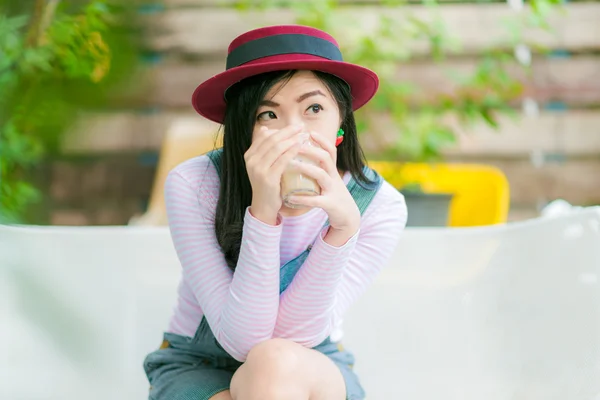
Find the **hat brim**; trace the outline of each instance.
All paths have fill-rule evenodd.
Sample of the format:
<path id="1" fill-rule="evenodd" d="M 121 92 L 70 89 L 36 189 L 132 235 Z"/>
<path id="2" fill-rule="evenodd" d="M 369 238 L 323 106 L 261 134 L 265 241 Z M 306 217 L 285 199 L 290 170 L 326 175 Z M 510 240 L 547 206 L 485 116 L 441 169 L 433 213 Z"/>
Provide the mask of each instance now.
<path id="1" fill-rule="evenodd" d="M 230 87 L 243 79 L 263 73 L 282 70 L 309 70 L 325 72 L 338 77 L 349 84 L 353 100 L 353 111 L 357 110 L 368 102 L 376 94 L 379 84 L 379 79 L 373 71 L 358 65 L 345 62 L 326 60 L 317 60 L 275 61 L 257 64 L 243 65 L 218 74 L 204 82 L 197 87 L 192 96 L 192 105 L 199 114 L 214 122 L 223 123 L 226 106 L 224 93 Z"/>

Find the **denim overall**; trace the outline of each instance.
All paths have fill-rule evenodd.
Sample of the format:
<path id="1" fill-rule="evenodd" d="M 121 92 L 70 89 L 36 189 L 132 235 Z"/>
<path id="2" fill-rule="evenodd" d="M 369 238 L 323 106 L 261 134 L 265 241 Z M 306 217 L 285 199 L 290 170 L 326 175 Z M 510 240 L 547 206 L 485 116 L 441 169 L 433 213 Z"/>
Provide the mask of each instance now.
<path id="1" fill-rule="evenodd" d="M 163 343 L 159 349 L 149 354 L 144 361 L 144 368 L 151 386 L 149 394 L 149 400 L 207 400 L 221 391 L 229 389 L 231 378 L 242 363 L 234 359 L 223 349 L 214 336 L 204 316 L 193 338 L 165 332 Z M 329 338 L 314 348 L 329 357 L 339 368 L 345 380 L 348 400 L 363 400 L 365 394 L 356 375 L 352 370 L 354 359 L 352 354 L 344 350 L 340 343 L 332 342 Z M 382 182 L 381 176 L 365 166 L 364 173 L 374 184 L 366 186 L 351 179 L 347 186 L 362 215 L 374 197 Z M 286 289 L 306 259 L 312 246 L 281 267 L 280 280 L 280 293 Z M 220 162 L 222 151 L 220 149 L 207 153 L 220 176 Z"/>

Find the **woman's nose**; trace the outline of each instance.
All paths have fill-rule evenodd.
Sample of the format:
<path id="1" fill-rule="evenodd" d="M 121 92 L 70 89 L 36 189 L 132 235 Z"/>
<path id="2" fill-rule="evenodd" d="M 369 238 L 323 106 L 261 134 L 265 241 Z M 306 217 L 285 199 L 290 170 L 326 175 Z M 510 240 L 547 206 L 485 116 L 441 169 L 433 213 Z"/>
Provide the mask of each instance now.
<path id="1" fill-rule="evenodd" d="M 305 122 L 302 116 L 291 116 L 288 118 L 286 118 L 286 124 L 287 126 L 292 125 L 305 125 Z"/>

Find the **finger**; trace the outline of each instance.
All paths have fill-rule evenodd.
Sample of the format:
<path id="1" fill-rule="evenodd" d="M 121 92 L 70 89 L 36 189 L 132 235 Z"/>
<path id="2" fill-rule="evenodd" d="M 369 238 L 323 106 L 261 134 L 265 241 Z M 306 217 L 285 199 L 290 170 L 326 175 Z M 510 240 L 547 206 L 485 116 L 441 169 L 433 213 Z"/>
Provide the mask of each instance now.
<path id="1" fill-rule="evenodd" d="M 301 153 L 316 162 L 331 176 L 337 175 L 338 173 L 337 168 L 330 155 L 326 150 L 317 147 L 304 145 L 300 149 L 300 153 Z"/>
<path id="2" fill-rule="evenodd" d="M 277 158 L 286 151 L 293 145 L 300 142 L 301 130 L 297 127 L 290 127 L 292 126 L 276 131 L 270 130 L 264 131 L 268 136 L 262 143 L 258 145 L 251 154 L 250 151 L 246 160 L 246 164 L 251 166 L 255 163 L 259 163 L 264 165 L 268 168 L 270 168 Z M 255 147 L 254 145 L 250 147 Z"/>
<path id="3" fill-rule="evenodd" d="M 266 126 L 262 126 L 257 134 L 253 136 L 253 139 L 251 145 L 244 155 L 246 161 L 256 154 L 258 148 L 260 148 L 261 144 L 267 139 L 269 135 L 273 134 L 276 130 L 269 130 Z"/>
<path id="4" fill-rule="evenodd" d="M 252 144 L 256 143 L 256 147 L 258 148 L 264 141 L 268 139 L 268 137 L 276 132 L 276 130 L 269 129 L 269 128 L 265 126 L 261 126 L 258 133 L 256 136 L 253 140 Z"/>
<path id="5" fill-rule="evenodd" d="M 290 125 L 282 129 L 269 132 L 267 130 L 265 139 L 261 143 L 257 144 L 257 150 L 256 154 L 261 157 L 262 157 L 271 152 L 274 147 L 280 142 L 287 139 L 300 135 L 304 129 L 304 125 Z"/>
<path id="6" fill-rule="evenodd" d="M 330 175 L 326 171 L 320 167 L 306 163 L 292 160 L 291 165 L 302 174 L 316 180 L 319 186 L 324 190 L 326 190 L 330 188 L 332 184 L 332 180 Z"/>
<path id="7" fill-rule="evenodd" d="M 280 177 L 288 166 L 290 165 L 292 161 L 298 154 L 301 146 L 300 142 L 296 142 L 273 163 L 272 168 L 272 173 Z"/>
<path id="8" fill-rule="evenodd" d="M 337 156 L 337 149 L 333 143 L 328 140 L 322 135 L 312 130 L 310 133 L 312 140 L 316 143 L 323 149 L 328 152 L 331 158 L 335 163 Z"/>
<path id="9" fill-rule="evenodd" d="M 325 196 L 291 196 L 286 200 L 290 203 L 296 205 L 303 206 L 311 208 L 320 208 L 325 209 L 326 200 Z"/>
<path id="10" fill-rule="evenodd" d="M 274 168 L 277 161 L 282 155 L 287 153 L 292 148 L 296 147 L 296 149 L 292 155 L 286 155 L 286 161 L 289 162 L 294 156 L 298 154 L 298 151 L 301 146 L 300 142 L 297 138 L 293 137 L 284 141 L 278 142 L 267 154 L 263 155 L 254 155 L 253 163 L 257 164 L 259 168 L 264 169 L 269 171 Z"/>
<path id="11" fill-rule="evenodd" d="M 299 150 L 301 147 L 301 143 L 305 140 L 301 138 L 300 135 L 275 143 L 269 150 L 266 154 L 261 155 L 260 162 L 264 163 L 270 167 L 272 167 L 276 160 L 280 157 L 291 148 L 297 145 Z"/>

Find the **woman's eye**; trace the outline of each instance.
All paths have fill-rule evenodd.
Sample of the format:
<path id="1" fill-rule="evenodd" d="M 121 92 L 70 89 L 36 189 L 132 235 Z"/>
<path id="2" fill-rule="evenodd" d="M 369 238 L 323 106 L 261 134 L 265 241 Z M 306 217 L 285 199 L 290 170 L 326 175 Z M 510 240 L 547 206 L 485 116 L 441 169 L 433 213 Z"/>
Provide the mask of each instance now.
<path id="1" fill-rule="evenodd" d="M 313 104 L 306 110 L 315 114 L 319 113 L 324 108 L 319 104 Z"/>
<path id="2" fill-rule="evenodd" d="M 267 121 L 268 120 L 277 118 L 274 112 L 270 111 L 266 111 L 266 112 L 261 113 L 257 116 L 257 120 Z"/>

